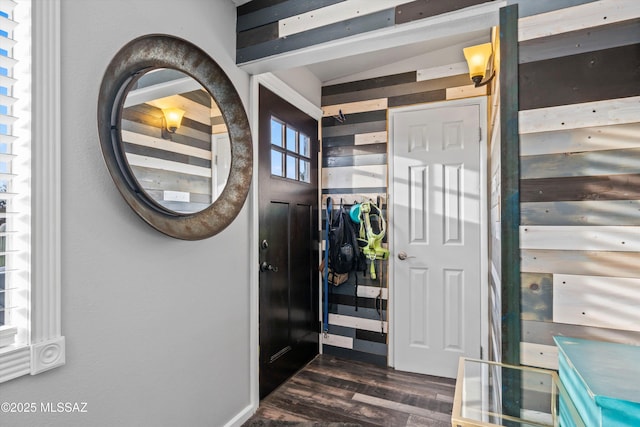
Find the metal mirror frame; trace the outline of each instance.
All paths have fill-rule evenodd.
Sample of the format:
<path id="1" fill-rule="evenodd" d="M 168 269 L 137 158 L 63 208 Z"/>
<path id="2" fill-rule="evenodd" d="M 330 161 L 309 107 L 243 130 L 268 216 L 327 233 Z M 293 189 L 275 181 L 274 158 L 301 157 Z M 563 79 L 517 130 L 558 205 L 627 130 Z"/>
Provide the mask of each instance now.
<path id="1" fill-rule="evenodd" d="M 131 208 L 145 221 L 160 232 L 175 238 L 186 240 L 199 240 L 218 234 L 236 218 L 246 200 L 251 182 L 253 170 L 252 140 L 249 123 L 243 104 L 234 86 L 222 68 L 204 51 L 188 41 L 170 35 L 152 34 L 137 38 L 126 44 L 114 57 L 105 71 L 98 98 L 98 126 L 101 148 L 106 165 L 117 188 Z M 206 209 L 190 214 L 182 214 L 164 208 L 155 202 L 142 188 L 135 177 L 126 159 L 121 133 L 121 120 L 124 101 L 129 90 L 139 77 L 152 70 L 160 68 L 169 68 L 179 70 L 195 79 L 208 91 L 220 108 L 229 134 L 231 149 L 231 164 L 227 183 L 219 197 Z"/>

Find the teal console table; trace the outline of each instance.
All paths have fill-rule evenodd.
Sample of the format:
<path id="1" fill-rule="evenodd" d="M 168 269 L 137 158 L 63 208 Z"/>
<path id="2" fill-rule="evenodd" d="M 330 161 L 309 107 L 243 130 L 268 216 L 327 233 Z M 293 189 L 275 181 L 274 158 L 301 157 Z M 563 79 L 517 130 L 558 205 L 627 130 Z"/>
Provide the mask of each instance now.
<path id="1" fill-rule="evenodd" d="M 560 413 L 563 414 L 563 405 L 573 404 L 587 426 L 604 427 L 640 426 L 640 347 L 628 345 L 595 341 L 565 337 L 553 337 L 559 349 L 559 378 L 566 391 L 566 395 L 560 394 Z M 570 418 L 561 420 L 560 425 L 569 427 L 575 425 Z"/>

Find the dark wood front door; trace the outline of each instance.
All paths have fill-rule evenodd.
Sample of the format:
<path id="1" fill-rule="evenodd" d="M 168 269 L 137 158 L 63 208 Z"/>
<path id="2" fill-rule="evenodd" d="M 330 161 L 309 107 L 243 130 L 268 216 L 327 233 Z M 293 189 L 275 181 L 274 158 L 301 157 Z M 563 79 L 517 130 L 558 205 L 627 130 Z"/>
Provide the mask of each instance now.
<path id="1" fill-rule="evenodd" d="M 261 86 L 259 96 L 260 103 L 258 188 L 259 196 L 259 236 L 261 270 L 260 277 L 259 329 L 260 355 L 260 398 L 263 398 L 318 354 L 319 325 L 318 318 L 318 185 L 317 170 L 318 140 L 318 122 L 265 88 Z"/>

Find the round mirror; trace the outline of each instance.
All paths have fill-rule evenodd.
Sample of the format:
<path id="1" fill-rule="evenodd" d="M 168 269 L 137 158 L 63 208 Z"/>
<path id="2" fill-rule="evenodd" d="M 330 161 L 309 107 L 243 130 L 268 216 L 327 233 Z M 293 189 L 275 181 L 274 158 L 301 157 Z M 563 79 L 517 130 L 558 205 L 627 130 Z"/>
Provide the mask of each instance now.
<path id="1" fill-rule="evenodd" d="M 140 76 L 125 96 L 120 124 L 122 142 L 126 160 L 140 188 L 154 201 L 164 208 L 177 213 L 188 214 L 204 210 L 220 196 L 228 180 L 231 155 L 229 135 L 219 106 L 202 85 L 193 78 L 178 70 L 162 68 L 149 71 Z"/>
<path id="2" fill-rule="evenodd" d="M 204 52 L 185 40 L 163 35 L 150 35 L 133 40 L 118 52 L 107 69 L 101 87 L 98 106 L 98 123 L 102 151 L 109 171 L 119 191 L 135 212 L 153 227 L 170 236 L 190 240 L 201 239 L 217 234 L 237 216 L 247 196 L 252 174 L 252 143 L 247 117 L 238 94 L 223 70 Z"/>

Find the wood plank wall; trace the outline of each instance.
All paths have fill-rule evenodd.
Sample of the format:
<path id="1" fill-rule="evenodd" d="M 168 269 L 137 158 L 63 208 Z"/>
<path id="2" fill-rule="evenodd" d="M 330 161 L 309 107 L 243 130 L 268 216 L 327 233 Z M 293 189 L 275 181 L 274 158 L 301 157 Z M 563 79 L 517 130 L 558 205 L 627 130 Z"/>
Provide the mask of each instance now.
<path id="1" fill-rule="evenodd" d="M 267 57 L 332 41 L 351 36 L 442 14 L 491 1 L 492 0 L 386 0 L 382 1 L 360 0 L 286 0 L 282 1 L 264 0 L 254 0 L 237 8 L 237 22 L 236 63 L 240 64 Z"/>
<path id="2" fill-rule="evenodd" d="M 557 369 L 557 353 L 552 340 L 554 334 L 626 343 L 640 344 L 640 148 L 640 3 L 632 0 L 603 0 L 558 11 L 519 19 L 519 47 L 520 51 L 519 82 L 520 95 L 521 183 L 522 326 L 521 363 Z"/>
<path id="3" fill-rule="evenodd" d="M 183 108 L 186 112 L 181 126 L 174 134 L 168 134 L 163 128 L 162 110 L 157 107 L 158 103 L 153 101 L 124 108 L 122 116 L 122 137 L 128 161 L 139 183 L 148 194 L 162 205 L 174 211 L 200 211 L 212 203 L 212 173 L 216 166 L 212 164 L 212 134 L 226 132 L 226 127 L 217 106 L 212 107 L 211 98 L 207 93 L 201 90 L 191 92 L 175 95 L 168 99 L 164 99 L 162 103 Z M 166 200 L 164 191 L 178 192 L 188 196 L 189 202 Z"/>
<path id="4" fill-rule="evenodd" d="M 470 83 L 469 74 L 451 74 L 457 67 L 440 67 L 322 87 L 323 118 L 322 123 L 322 196 L 323 208 L 329 195 L 335 204 L 381 199 L 385 216 L 388 177 L 387 116 L 389 108 L 428 102 L 443 101 L 487 94 L 487 87 L 475 88 Z M 388 284 L 387 261 L 378 266 L 381 273 L 376 280 L 359 274 L 358 307 L 356 311 L 354 279 L 333 289 L 330 295 L 329 337 L 324 340 L 323 352 L 387 366 L 387 292 Z M 345 120 L 338 118 L 341 110 Z"/>

